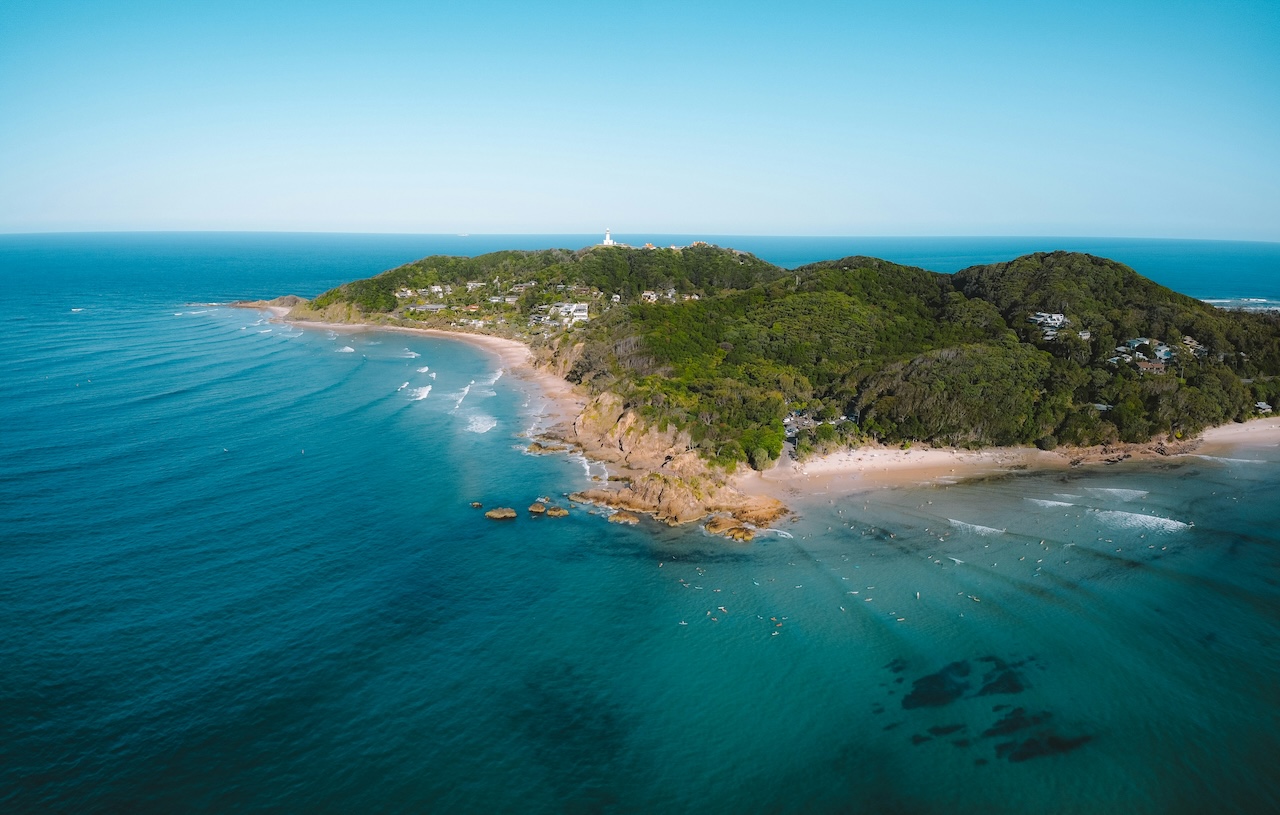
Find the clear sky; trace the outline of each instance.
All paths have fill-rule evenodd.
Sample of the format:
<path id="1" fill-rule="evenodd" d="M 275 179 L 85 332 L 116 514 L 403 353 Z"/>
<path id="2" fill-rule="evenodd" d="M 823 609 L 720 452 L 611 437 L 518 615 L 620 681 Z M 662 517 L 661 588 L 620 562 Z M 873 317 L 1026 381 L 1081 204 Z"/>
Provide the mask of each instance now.
<path id="1" fill-rule="evenodd" d="M 360 3 L 5 0 L 0 6 L 0 231 L 201 229 L 405 232 L 573 232 L 872 235 L 1093 235 L 1280 240 L 1280 0 L 929 2 L 444 2 Z"/>

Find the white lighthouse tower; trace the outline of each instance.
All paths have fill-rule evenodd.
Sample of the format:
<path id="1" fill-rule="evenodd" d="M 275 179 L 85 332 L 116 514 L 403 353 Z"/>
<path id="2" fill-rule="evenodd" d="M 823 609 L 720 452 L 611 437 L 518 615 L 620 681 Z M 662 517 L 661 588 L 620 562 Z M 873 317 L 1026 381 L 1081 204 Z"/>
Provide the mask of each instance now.
<path id="1" fill-rule="evenodd" d="M 601 245 L 604 246 L 613 246 L 617 244 L 611 237 L 610 230 L 606 229 L 605 237 Z"/>

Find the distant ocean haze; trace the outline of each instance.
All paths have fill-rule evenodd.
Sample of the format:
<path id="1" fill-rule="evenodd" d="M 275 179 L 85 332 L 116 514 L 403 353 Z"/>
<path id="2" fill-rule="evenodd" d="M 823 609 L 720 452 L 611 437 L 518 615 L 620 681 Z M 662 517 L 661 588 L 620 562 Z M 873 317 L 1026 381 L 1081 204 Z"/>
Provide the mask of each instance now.
<path id="1" fill-rule="evenodd" d="M 605 475 L 601 466 L 566 456 L 528 456 L 525 434 L 550 408 L 537 390 L 481 351 L 453 341 L 362 329 L 346 332 L 271 323 L 266 314 L 207 304 L 296 293 L 304 296 L 433 253 L 587 245 L 601 236 L 49 235 L 0 237 L 0 807 L 9 812 L 247 810 L 1061 812 L 1280 811 L 1273 756 L 1280 754 L 1280 592 L 1274 574 L 1280 449 L 793 499 L 794 518 L 745 546 L 706 536 L 699 528 L 622 527 L 575 505 L 567 518 L 529 517 L 524 510 L 537 497 L 570 507 L 565 495 Z M 718 238 L 714 236 L 615 236 L 627 243 L 685 243 L 696 237 L 754 252 L 783 266 L 860 253 L 945 271 L 1033 250 L 1074 249 L 1114 258 L 1202 299 L 1277 299 L 1278 245 L 1109 239 Z M 486 521 L 470 502 L 517 509 L 513 522 Z"/>

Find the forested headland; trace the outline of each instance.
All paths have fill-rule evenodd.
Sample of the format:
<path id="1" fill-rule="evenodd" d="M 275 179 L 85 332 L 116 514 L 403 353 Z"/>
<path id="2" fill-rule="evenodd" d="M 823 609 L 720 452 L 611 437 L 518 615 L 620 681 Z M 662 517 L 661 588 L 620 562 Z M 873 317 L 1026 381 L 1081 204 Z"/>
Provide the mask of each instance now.
<path id="1" fill-rule="evenodd" d="M 698 244 L 680 249 L 597 247 L 580 250 L 508 251 L 473 257 L 430 257 L 326 292 L 295 310 L 294 318 L 365 320 L 490 331 L 523 338 L 570 379 L 597 393 L 614 392 L 654 426 L 685 429 L 699 453 L 712 464 L 768 467 L 790 438 L 799 457 L 870 441 L 969 447 L 1035 444 L 1043 448 L 1185 438 L 1207 427 L 1248 418 L 1280 392 L 1280 317 L 1271 313 L 1222 310 L 1157 284 L 1120 263 L 1082 253 L 1044 252 L 944 275 L 869 257 L 848 257 L 787 270 L 739 251 Z M 567 306 L 585 304 L 573 319 Z"/>

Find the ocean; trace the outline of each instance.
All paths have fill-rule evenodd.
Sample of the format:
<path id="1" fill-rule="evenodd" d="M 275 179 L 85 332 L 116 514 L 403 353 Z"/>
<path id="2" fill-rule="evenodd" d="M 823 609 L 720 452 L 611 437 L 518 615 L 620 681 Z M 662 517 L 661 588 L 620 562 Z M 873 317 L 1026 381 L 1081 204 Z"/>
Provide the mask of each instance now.
<path id="1" fill-rule="evenodd" d="M 0 540 L 0 809 L 7 812 L 301 811 L 831 813 L 1280 812 L 1280 502 L 1280 447 L 1047 474 L 1019 473 L 961 483 L 796 497 L 794 517 L 746 546 L 707 536 L 697 528 L 619 527 L 579 506 L 566 518 L 529 518 L 523 508 L 541 496 L 559 503 L 601 471 L 576 458 L 524 453 L 548 408 L 537 390 L 471 345 L 398 333 L 294 328 L 212 303 L 293 293 L 306 296 L 424 255 L 588 244 L 599 236 L 449 236 L 168 234 L 1 236 Z M 1058 247 L 1106 255 L 1196 297 L 1259 305 L 1280 301 L 1280 244 L 1093 239 L 710 238 L 788 266 L 849 254 L 871 254 L 942 271 Z M 487 522 L 470 502 L 521 510 L 513 522 Z M 689 237 L 618 236 L 627 242 L 686 243 Z"/>

